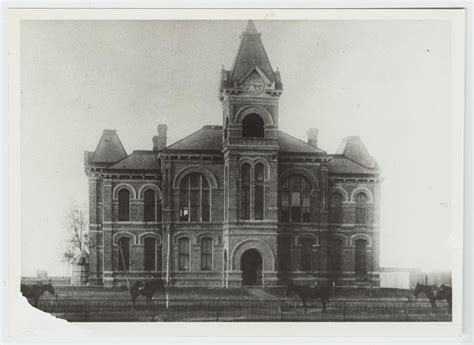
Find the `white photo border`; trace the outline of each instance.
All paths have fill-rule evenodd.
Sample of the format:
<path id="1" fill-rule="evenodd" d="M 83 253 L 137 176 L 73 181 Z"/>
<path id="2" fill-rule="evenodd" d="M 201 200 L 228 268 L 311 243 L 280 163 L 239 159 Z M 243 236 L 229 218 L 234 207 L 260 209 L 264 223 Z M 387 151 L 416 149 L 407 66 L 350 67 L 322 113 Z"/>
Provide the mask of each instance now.
<path id="1" fill-rule="evenodd" d="M 8 308 L 3 308 L 3 322 L 22 319 L 15 304 L 18 298 L 21 267 L 20 253 L 21 233 L 12 229 L 21 229 L 20 188 L 19 168 L 20 164 L 19 51 L 19 27 L 21 20 L 82 19 L 139 19 L 144 20 L 167 19 L 254 19 L 258 20 L 273 19 L 330 19 L 393 20 L 408 19 L 415 20 L 436 19 L 452 21 L 453 76 L 453 157 L 453 202 L 453 230 L 458 229 L 454 240 L 453 257 L 453 281 L 462 281 L 463 253 L 463 190 L 470 194 L 465 197 L 466 207 L 472 207 L 472 147 L 466 147 L 465 185 L 463 185 L 463 146 L 472 142 L 472 94 L 468 93 L 464 100 L 464 84 L 467 92 L 472 91 L 472 74 L 464 81 L 465 72 L 471 72 L 472 44 L 471 30 L 466 31 L 471 40 L 467 49 L 467 65 L 465 70 L 465 50 L 464 19 L 466 15 L 472 20 L 471 9 L 362 9 L 364 2 L 350 4 L 360 4 L 360 9 L 256 9 L 138 9 L 10 9 L 3 8 L 3 19 L 8 15 L 8 27 L 3 26 L 8 32 L 8 49 L 4 47 L 2 57 L 6 60 L 8 54 L 9 76 L 7 86 L 4 78 L 3 91 L 4 100 L 9 86 L 8 112 L 4 112 L 2 127 L 4 149 L 8 147 L 8 162 L 3 155 L 3 186 L 9 186 L 8 200 L 4 194 L 2 209 L 5 215 L 5 204 L 9 207 L 8 220 L 3 229 L 10 229 L 2 249 L 8 246 L 8 267 L 4 259 L 2 269 L 8 284 Z M 466 338 L 459 337 L 463 325 L 462 320 L 472 323 L 472 292 L 472 260 L 472 232 L 465 231 L 472 228 L 472 212 L 466 211 L 464 221 L 465 269 L 464 290 L 464 304 L 461 294 L 454 292 L 453 309 L 453 322 L 391 323 L 354 322 L 338 323 L 280 323 L 261 322 L 256 323 L 77 323 L 73 326 L 84 329 L 93 337 L 103 336 L 130 337 L 130 330 L 141 337 L 154 337 L 158 336 L 173 337 L 177 334 L 184 337 L 183 328 L 189 336 L 214 336 L 239 337 L 243 335 L 254 337 L 293 336 L 316 337 L 337 336 L 343 332 L 352 336 L 371 336 L 381 337 L 402 335 L 407 336 L 451 336 L 450 340 L 465 342 Z M 11 336 L 20 338 L 16 323 L 9 322 L 7 330 Z M 117 3 L 121 7 L 134 7 L 130 4 Z M 468 29 L 472 29 L 472 24 L 467 20 Z M 466 128 L 464 129 L 464 114 L 466 114 Z M 433 2 L 438 8 L 440 2 Z M 431 338 L 417 338 L 422 341 Z M 31 324 L 33 334 L 37 334 Z M 61 323 L 65 329 L 69 326 Z"/>

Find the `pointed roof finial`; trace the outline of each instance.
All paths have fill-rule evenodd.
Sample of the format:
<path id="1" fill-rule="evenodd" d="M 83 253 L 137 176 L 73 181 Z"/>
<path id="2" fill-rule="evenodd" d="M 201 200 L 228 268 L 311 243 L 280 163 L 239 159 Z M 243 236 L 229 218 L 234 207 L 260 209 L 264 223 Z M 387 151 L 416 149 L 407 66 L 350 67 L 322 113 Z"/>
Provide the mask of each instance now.
<path id="1" fill-rule="evenodd" d="M 244 32 L 242 33 L 245 34 L 260 34 L 257 31 L 257 30 L 253 21 L 254 20 L 248 20 L 248 22 Z"/>

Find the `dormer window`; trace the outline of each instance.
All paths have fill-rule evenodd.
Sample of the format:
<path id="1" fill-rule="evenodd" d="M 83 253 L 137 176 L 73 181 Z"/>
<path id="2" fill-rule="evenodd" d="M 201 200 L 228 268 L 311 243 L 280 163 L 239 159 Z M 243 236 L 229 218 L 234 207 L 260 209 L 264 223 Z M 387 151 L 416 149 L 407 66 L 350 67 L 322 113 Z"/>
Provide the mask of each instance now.
<path id="1" fill-rule="evenodd" d="M 264 122 L 261 117 L 257 114 L 251 114 L 247 116 L 246 116 L 242 122 L 242 136 L 245 137 L 264 137 Z"/>

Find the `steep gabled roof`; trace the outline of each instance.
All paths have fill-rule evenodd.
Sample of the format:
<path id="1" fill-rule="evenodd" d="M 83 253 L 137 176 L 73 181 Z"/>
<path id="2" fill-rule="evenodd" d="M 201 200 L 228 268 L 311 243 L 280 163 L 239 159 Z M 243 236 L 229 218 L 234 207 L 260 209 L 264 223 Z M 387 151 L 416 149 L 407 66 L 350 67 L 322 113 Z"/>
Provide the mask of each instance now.
<path id="1" fill-rule="evenodd" d="M 207 125 L 171 145 L 166 147 L 164 151 L 171 151 L 175 150 L 180 151 L 222 151 L 222 126 L 211 126 Z"/>
<path id="2" fill-rule="evenodd" d="M 261 33 L 258 33 L 252 20 L 248 20 L 246 30 L 242 33 L 240 45 L 232 67 L 230 73 L 230 82 L 239 82 L 241 78 L 245 76 L 250 71 L 256 67 L 260 69 L 271 82 L 275 81 L 274 73 L 267 54 L 261 40 Z"/>
<path id="3" fill-rule="evenodd" d="M 116 130 L 107 130 L 106 128 L 103 132 L 93 156 L 91 162 L 96 164 L 101 163 L 113 163 L 125 158 L 127 154 L 117 134 Z"/>
<path id="4" fill-rule="evenodd" d="M 304 141 L 290 135 L 284 132 L 280 131 L 279 130 L 278 135 L 280 149 L 279 150 L 280 152 L 297 153 L 317 153 L 324 154 L 325 151 L 310 145 Z"/>
<path id="5" fill-rule="evenodd" d="M 138 150 L 134 151 L 130 155 L 109 167 L 106 169 L 115 170 L 160 170 L 160 162 L 157 157 L 157 152 L 151 151 Z"/>

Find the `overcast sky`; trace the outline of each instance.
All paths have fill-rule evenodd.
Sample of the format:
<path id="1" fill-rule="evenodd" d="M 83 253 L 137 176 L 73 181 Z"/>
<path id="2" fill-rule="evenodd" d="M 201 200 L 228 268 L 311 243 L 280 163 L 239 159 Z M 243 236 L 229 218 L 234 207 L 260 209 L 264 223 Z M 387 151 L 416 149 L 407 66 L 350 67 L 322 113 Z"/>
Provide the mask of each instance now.
<path id="1" fill-rule="evenodd" d="M 24 21 L 21 27 L 21 89 L 22 253 L 22 275 L 35 275 L 38 269 L 46 269 L 50 275 L 65 274 L 67 269 L 60 261 L 65 239 L 64 214 L 72 200 L 86 205 L 88 198 L 88 182 L 84 172 L 83 151 L 95 149 L 103 129 L 116 129 L 127 151 L 152 148 L 152 138 L 159 123 L 167 123 L 169 144 L 207 124 L 221 124 L 221 104 L 216 97 L 221 67 L 230 68 L 239 44 L 239 37 L 245 26 L 243 21 Z M 451 80 L 450 23 L 441 21 L 257 21 L 256 25 L 274 69 L 279 68 L 284 86 L 279 113 L 280 129 L 305 140 L 308 127 L 319 127 L 319 146 L 331 154 L 335 152 L 342 138 L 348 135 L 359 135 L 381 167 L 383 177 L 381 211 L 381 265 L 391 267 L 420 267 L 427 270 L 450 268 L 451 256 L 449 247 L 451 188 Z"/>

